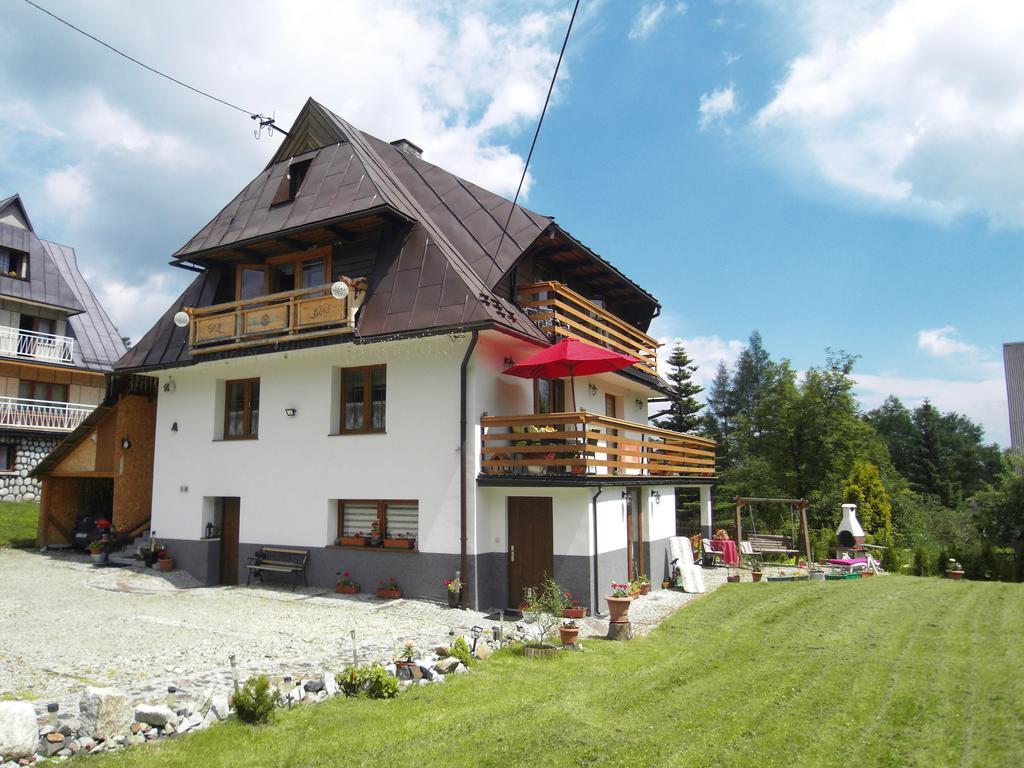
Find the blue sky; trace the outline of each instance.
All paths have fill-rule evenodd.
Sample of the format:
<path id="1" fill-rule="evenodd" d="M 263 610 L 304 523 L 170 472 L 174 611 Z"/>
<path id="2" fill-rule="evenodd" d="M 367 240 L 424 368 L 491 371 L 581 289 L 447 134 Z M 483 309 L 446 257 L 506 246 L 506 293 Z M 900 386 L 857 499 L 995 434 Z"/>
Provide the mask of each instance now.
<path id="1" fill-rule="evenodd" d="M 965 0 L 640 2 L 584 1 L 530 173 L 526 205 L 549 215 L 656 294 L 665 306 L 653 332 L 668 342 L 682 338 L 709 378 L 718 359 L 733 360 L 752 329 L 760 330 L 769 351 L 801 368 L 822 363 L 826 346 L 859 354 L 859 392 L 868 407 L 892 391 L 912 405 L 929 396 L 943 410 L 956 409 L 983 423 L 990 439 L 1008 442 L 1000 344 L 1024 338 L 1019 306 L 1024 192 L 1023 10 L 1015 3 L 972 4 Z M 425 148 L 425 157 L 506 195 L 513 193 L 568 16 L 568 2 L 370 3 L 183 2 L 172 7 L 107 1 L 51 0 L 42 4 L 151 63 L 251 110 L 272 111 L 287 125 L 309 94 L 385 140 L 405 135 Z M 68 31 L 28 6 L 13 2 L 0 27 L 0 195 L 20 190 L 41 236 L 75 245 L 81 262 L 123 331 L 138 338 L 171 301 L 187 277 L 165 267 L 167 256 L 211 218 L 265 163 L 277 140 L 253 138 L 248 118 L 161 81 Z"/>

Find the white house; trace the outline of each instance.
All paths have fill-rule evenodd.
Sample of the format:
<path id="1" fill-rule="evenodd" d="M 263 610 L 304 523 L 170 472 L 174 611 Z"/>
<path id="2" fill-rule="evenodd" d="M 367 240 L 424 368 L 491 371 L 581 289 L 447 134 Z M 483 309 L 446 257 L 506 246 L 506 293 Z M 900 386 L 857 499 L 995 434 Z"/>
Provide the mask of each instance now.
<path id="1" fill-rule="evenodd" d="M 405 139 L 388 144 L 362 132 L 310 99 L 267 167 L 175 255 L 173 264 L 198 272 L 193 283 L 148 334 L 116 364 L 119 372 L 159 377 L 151 528 L 182 566 L 207 583 L 232 583 L 245 578 L 245 562 L 260 546 L 281 545 L 309 550 L 309 583 L 329 585 L 341 568 L 368 589 L 393 576 L 408 596 L 443 599 L 443 579 L 462 573 L 467 605 L 480 608 L 517 605 L 522 588 L 550 573 L 584 604 L 600 606 L 609 582 L 646 572 L 657 585 L 669 572 L 667 538 L 675 534 L 674 487 L 700 486 L 706 525 L 710 523 L 710 489 L 715 480 L 713 442 L 648 426 L 648 400 L 667 391 L 654 366 L 657 343 L 644 332 L 660 307 L 653 297 L 546 217 L 516 206 L 506 236 L 501 234 L 512 203 L 421 159 L 419 149 Z M 632 354 L 641 362 L 625 370 L 574 380 L 531 381 L 504 375 L 503 370 L 565 336 Z M 374 526 L 389 546 L 363 544 Z"/>

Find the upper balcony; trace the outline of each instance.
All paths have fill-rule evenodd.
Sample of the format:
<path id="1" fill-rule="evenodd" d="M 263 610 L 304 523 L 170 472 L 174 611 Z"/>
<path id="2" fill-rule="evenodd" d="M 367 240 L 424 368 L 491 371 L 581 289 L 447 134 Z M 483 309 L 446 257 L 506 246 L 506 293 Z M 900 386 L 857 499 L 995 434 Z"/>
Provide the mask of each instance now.
<path id="1" fill-rule="evenodd" d="M 46 432 L 69 432 L 77 428 L 86 417 L 96 408 L 92 405 L 7 397 L 0 397 L 0 428 L 10 428 Z"/>
<path id="2" fill-rule="evenodd" d="M 365 279 L 349 280 L 344 281 L 349 287 L 348 295 L 340 300 L 331 294 L 331 284 L 282 292 L 210 306 L 184 309 L 189 318 L 189 340 L 191 354 L 197 355 L 280 342 L 349 333 L 353 333 L 356 313 L 365 295 Z"/>
<path id="3" fill-rule="evenodd" d="M 54 363 L 73 364 L 75 339 L 69 337 L 24 330 L 0 325 L 0 356 L 14 358 L 29 359 Z"/>
<path id="4" fill-rule="evenodd" d="M 715 442 L 709 439 L 586 412 L 568 412 L 514 416 L 484 416 L 481 420 L 481 477 L 539 475 L 583 475 L 605 479 L 611 474 L 622 478 L 661 477 L 704 482 L 715 477 Z"/>
<path id="5" fill-rule="evenodd" d="M 661 343 L 560 282 L 549 281 L 519 287 L 517 294 L 518 304 L 526 310 L 537 325 L 554 341 L 564 338 L 573 338 L 636 357 L 640 361 L 633 366 L 651 375 L 657 376 L 657 351 Z"/>

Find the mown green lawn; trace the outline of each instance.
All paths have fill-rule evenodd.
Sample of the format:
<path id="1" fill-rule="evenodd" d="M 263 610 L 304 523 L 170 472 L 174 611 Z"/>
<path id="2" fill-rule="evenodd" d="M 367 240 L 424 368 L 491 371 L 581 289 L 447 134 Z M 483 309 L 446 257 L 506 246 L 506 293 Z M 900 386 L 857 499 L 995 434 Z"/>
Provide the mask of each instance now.
<path id="1" fill-rule="evenodd" d="M 586 653 L 564 653 L 552 661 L 530 661 L 507 651 L 444 684 L 415 689 L 393 701 L 336 700 L 278 715 L 273 725 L 254 728 L 231 723 L 176 740 L 80 761 L 84 766 L 418 766 L 828 766 L 1019 766 L 1024 763 L 1024 586 L 891 576 L 851 582 L 728 585 L 677 613 L 650 637 L 627 644 L 589 641 Z"/>
<path id="2" fill-rule="evenodd" d="M 30 547 L 35 546 L 39 513 L 39 504 L 30 502 L 0 502 L 0 547 Z"/>

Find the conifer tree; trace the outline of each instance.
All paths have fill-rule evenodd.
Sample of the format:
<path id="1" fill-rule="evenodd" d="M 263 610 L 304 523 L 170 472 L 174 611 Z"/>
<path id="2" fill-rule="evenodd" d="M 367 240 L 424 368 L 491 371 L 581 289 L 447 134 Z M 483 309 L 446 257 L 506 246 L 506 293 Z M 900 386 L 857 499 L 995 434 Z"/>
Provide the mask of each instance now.
<path id="1" fill-rule="evenodd" d="M 681 343 L 677 341 L 667 362 L 670 368 L 667 378 L 673 386 L 673 393 L 669 398 L 667 408 L 651 417 L 659 427 L 685 433 L 696 432 L 702 421 L 698 413 L 704 407 L 695 397 L 704 389 L 691 380 L 697 368 Z"/>

